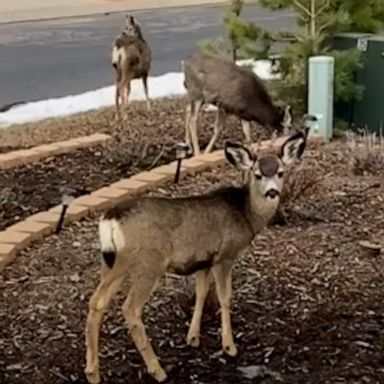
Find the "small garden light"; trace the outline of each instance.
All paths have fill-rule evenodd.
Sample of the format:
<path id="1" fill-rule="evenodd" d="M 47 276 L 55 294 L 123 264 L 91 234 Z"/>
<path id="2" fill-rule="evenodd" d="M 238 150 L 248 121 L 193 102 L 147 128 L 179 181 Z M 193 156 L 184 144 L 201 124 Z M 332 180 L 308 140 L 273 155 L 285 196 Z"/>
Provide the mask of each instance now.
<path id="1" fill-rule="evenodd" d="M 179 182 L 181 165 L 182 160 L 186 158 L 188 156 L 189 146 L 186 142 L 180 142 L 175 144 L 175 152 L 176 152 L 175 156 L 177 161 L 177 167 L 175 175 L 174 182 L 175 183 L 177 184 Z"/>
<path id="2" fill-rule="evenodd" d="M 304 124 L 305 128 L 309 128 L 310 129 L 313 125 L 315 131 L 317 130 L 317 126 L 316 126 L 318 121 L 318 117 L 315 115 L 308 114 L 304 115 Z"/>
<path id="3" fill-rule="evenodd" d="M 56 228 L 56 232 L 54 233 L 58 234 L 60 231 L 62 227 L 64 220 L 65 214 L 70 203 L 73 201 L 74 197 L 70 192 L 69 190 L 65 190 L 62 195 L 62 209 L 60 217 Z"/>

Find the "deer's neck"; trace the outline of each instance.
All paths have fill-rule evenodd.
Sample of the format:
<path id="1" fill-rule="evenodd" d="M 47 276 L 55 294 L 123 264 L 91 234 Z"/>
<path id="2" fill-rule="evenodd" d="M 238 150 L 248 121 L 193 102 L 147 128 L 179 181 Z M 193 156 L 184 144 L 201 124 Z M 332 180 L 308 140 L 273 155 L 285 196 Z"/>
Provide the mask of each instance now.
<path id="1" fill-rule="evenodd" d="M 249 222 L 254 236 L 262 230 L 266 226 L 276 213 L 279 203 L 279 199 L 273 199 L 266 198 L 256 191 L 256 188 L 253 188 L 252 184 L 254 183 L 252 180 L 248 186 L 248 200 L 246 212 L 247 218 Z"/>

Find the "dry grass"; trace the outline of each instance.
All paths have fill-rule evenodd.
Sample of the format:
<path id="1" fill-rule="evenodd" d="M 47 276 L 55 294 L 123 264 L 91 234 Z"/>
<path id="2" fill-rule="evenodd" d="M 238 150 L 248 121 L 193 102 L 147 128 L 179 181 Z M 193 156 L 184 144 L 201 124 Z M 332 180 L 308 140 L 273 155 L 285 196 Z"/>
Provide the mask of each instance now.
<path id="1" fill-rule="evenodd" d="M 312 162 L 302 161 L 304 162 L 295 167 L 290 168 L 286 170 L 284 184 L 284 188 L 281 196 L 281 200 L 279 208 L 274 218 L 271 223 L 274 224 L 287 224 L 295 206 L 298 202 L 309 199 L 314 195 L 319 192 L 320 185 L 324 177 L 324 173 L 316 162 Z"/>
<path id="2" fill-rule="evenodd" d="M 284 183 L 284 189 L 281 198 L 281 206 L 291 205 L 298 201 L 298 200 L 308 198 L 318 192 L 319 185 L 323 178 L 316 165 L 303 163 L 296 168 L 288 169 L 286 172 Z"/>
<path id="3" fill-rule="evenodd" d="M 355 133 L 349 130 L 346 134 L 348 151 L 350 155 L 349 164 L 350 170 L 356 175 L 377 174 L 383 171 L 384 167 L 384 137 L 381 130 L 379 134 L 367 132 L 369 131 L 363 129 L 362 133 Z"/>
<path id="4" fill-rule="evenodd" d="M 106 143 L 103 156 L 107 157 L 112 164 L 119 164 L 120 168 L 128 170 L 130 168 L 137 169 L 138 172 L 142 170 L 148 170 L 160 164 L 173 160 L 174 154 L 174 148 L 173 141 L 169 140 L 153 140 L 152 142 L 148 141 L 148 137 L 144 135 L 138 130 L 132 130 L 116 134 L 113 140 Z"/>

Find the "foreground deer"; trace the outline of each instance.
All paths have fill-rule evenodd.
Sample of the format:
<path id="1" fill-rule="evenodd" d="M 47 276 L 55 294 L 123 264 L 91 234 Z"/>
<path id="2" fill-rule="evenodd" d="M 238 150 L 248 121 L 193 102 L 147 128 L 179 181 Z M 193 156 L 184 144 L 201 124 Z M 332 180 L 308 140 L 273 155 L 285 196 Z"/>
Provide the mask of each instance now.
<path id="1" fill-rule="evenodd" d="M 187 91 L 187 95 L 189 100 L 186 113 L 186 130 L 185 137 L 188 144 L 192 143 L 194 155 L 198 155 L 200 151 L 197 135 L 197 122 L 199 113 L 204 104 L 211 104 L 217 106 L 216 118 L 213 135 L 204 152 L 210 152 L 213 148 L 216 141 L 224 125 L 227 113 L 233 114 L 241 118 L 243 131 L 247 142 L 251 143 L 250 122 L 254 121 L 264 126 L 269 127 L 271 131 L 277 131 L 280 135 L 287 122 L 291 120 L 290 109 L 289 105 L 284 110 L 280 107 L 274 105 L 262 81 L 249 69 L 241 67 L 230 61 L 214 56 L 197 52 L 182 62 L 185 79 L 184 85 Z"/>
<path id="2" fill-rule="evenodd" d="M 239 188 L 231 187 L 222 188 L 204 195 L 179 198 L 164 198 L 146 197 L 120 204 L 106 212 L 100 221 L 99 228 L 102 256 L 101 281 L 90 300 L 86 331 L 86 373 L 89 383 L 96 384 L 100 382 L 98 353 L 99 349 L 99 334 L 103 316 L 109 303 L 120 287 L 125 278 L 129 276 L 131 285 L 128 296 L 122 307 L 123 314 L 134 342 L 146 365 L 150 375 L 160 382 L 166 379 L 166 374 L 162 368 L 146 334 L 142 318 L 143 308 L 160 278 L 166 273 L 185 275 L 196 273 L 196 303 L 187 338 L 188 344 L 197 347 L 199 343 L 201 317 L 209 286 L 208 274 L 213 273 L 221 309 L 222 333 L 222 345 L 224 352 L 233 357 L 237 352 L 233 339 L 230 315 L 231 285 L 231 269 L 240 252 L 250 245 L 254 236 L 263 229 L 276 212 L 283 185 L 283 165 L 291 164 L 302 154 L 306 144 L 308 130 L 303 130 L 288 138 L 277 154 L 271 151 L 260 152 L 254 156 L 247 147 L 237 144 L 226 143 L 225 154 L 228 161 L 240 171 L 245 171 L 248 175 L 247 185 Z"/>
<path id="3" fill-rule="evenodd" d="M 116 75 L 116 86 L 115 101 L 117 117 L 121 118 L 120 109 L 120 103 L 127 104 L 130 93 L 131 82 L 132 80 L 141 78 L 143 83 L 147 104 L 147 108 L 150 109 L 150 105 L 147 80 L 149 74 L 151 63 L 151 50 L 142 33 L 141 28 L 133 16 L 126 15 L 126 27 L 119 37 L 114 41 L 112 51 L 112 64 L 115 69 Z"/>

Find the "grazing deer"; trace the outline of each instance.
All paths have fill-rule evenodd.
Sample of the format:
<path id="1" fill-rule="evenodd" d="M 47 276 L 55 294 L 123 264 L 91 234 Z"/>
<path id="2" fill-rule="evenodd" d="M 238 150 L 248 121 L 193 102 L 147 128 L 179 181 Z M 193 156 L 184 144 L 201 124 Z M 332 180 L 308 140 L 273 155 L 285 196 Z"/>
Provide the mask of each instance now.
<path id="1" fill-rule="evenodd" d="M 115 69 L 116 77 L 116 86 L 115 101 L 117 117 L 120 118 L 120 103 L 127 104 L 130 93 L 131 82 L 132 80 L 141 78 L 143 83 L 146 99 L 148 109 L 150 109 L 150 104 L 148 92 L 148 86 L 147 81 L 150 69 L 152 57 L 151 50 L 143 36 L 142 31 L 140 26 L 133 16 L 126 15 L 126 25 L 119 37 L 114 40 L 112 51 L 112 64 Z"/>
<path id="2" fill-rule="evenodd" d="M 125 278 L 130 277 L 130 293 L 121 308 L 132 338 L 147 367 L 149 374 L 159 382 L 166 380 L 166 373 L 162 368 L 147 336 L 142 319 L 143 308 L 161 277 L 166 273 L 189 275 L 195 273 L 196 283 L 196 303 L 187 338 L 188 344 L 195 347 L 199 345 L 200 326 L 202 313 L 209 286 L 209 273 L 213 274 L 221 307 L 222 345 L 224 352 L 235 357 L 237 351 L 232 334 L 230 312 L 231 288 L 231 269 L 240 252 L 250 245 L 254 236 L 263 229 L 276 212 L 283 185 L 283 169 L 286 164 L 291 164 L 303 154 L 308 134 L 308 129 L 294 134 L 285 141 L 278 153 L 265 149 L 254 155 L 246 146 L 234 143 L 225 143 L 225 154 L 228 162 L 241 171 L 248 171 L 248 182 L 242 187 L 231 187 L 221 188 L 204 195 L 176 198 L 145 197 L 122 203 L 107 211 L 100 219 L 99 228 L 102 256 L 101 280 L 89 303 L 89 310 L 86 327 L 86 373 L 89 383 L 96 384 L 100 382 L 99 367 L 99 334 L 103 316 L 112 297 L 116 294 Z"/>
<path id="3" fill-rule="evenodd" d="M 289 105 L 284 110 L 280 107 L 274 105 L 262 81 L 250 69 L 238 66 L 231 61 L 214 56 L 198 52 L 183 61 L 182 65 L 185 78 L 184 84 L 189 101 L 186 112 L 185 135 L 186 142 L 190 145 L 192 141 L 194 155 L 198 155 L 200 151 L 197 135 L 197 123 L 199 112 L 204 104 L 211 104 L 217 107 L 216 117 L 213 135 L 204 152 L 211 152 L 224 125 L 227 113 L 233 114 L 241 118 L 243 131 L 247 142 L 251 143 L 250 122 L 254 121 L 281 134 L 287 122 L 292 120 Z"/>

